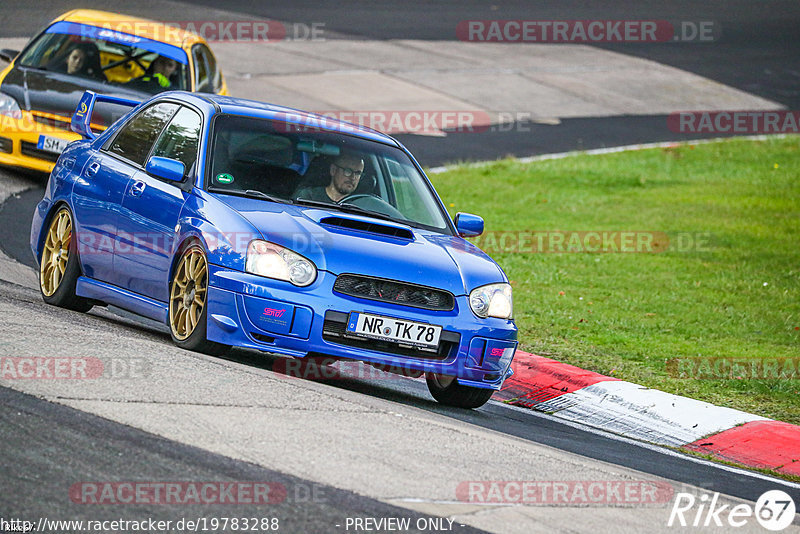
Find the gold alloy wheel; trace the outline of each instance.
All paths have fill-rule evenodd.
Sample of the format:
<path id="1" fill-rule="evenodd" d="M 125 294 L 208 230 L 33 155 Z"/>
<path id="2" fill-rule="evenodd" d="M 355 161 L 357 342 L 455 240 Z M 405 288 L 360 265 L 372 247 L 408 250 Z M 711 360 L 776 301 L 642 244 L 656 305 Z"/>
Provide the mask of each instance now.
<path id="1" fill-rule="evenodd" d="M 171 287 L 169 313 L 171 330 L 175 338 L 182 341 L 189 337 L 194 331 L 198 323 L 205 304 L 207 285 L 207 263 L 201 248 L 194 246 L 187 250 L 181 258 L 176 270 Z"/>
<path id="2" fill-rule="evenodd" d="M 48 297 L 52 296 L 58 289 L 64 276 L 69 258 L 69 250 L 72 237 L 72 222 L 68 209 L 62 208 L 54 217 L 49 227 L 40 264 L 40 286 L 43 294 Z"/>

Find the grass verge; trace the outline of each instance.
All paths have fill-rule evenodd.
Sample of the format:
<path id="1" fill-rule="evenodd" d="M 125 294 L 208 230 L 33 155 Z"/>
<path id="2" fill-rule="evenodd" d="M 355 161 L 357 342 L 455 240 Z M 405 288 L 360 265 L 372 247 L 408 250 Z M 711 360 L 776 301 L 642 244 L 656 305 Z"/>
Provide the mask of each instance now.
<path id="1" fill-rule="evenodd" d="M 717 143 L 590 156 L 584 155 L 525 164 L 506 159 L 484 166 L 462 166 L 431 177 L 450 212 L 473 212 L 486 218 L 486 234 L 474 240 L 505 269 L 514 287 L 515 319 L 520 331 L 521 349 L 646 386 L 800 425 L 800 222 L 800 140 L 797 136 L 759 141 L 731 140 Z M 627 245 L 631 252 L 612 251 Z"/>

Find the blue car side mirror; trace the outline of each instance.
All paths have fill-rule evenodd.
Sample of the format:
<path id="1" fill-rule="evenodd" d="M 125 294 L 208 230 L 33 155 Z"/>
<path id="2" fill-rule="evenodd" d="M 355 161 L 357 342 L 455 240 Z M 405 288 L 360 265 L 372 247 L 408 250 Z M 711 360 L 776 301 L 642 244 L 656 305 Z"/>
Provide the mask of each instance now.
<path id="1" fill-rule="evenodd" d="M 179 182 L 183 181 L 185 170 L 185 164 L 177 160 L 158 156 L 154 156 L 148 161 L 145 169 L 147 173 L 159 178 L 174 182 Z"/>
<path id="2" fill-rule="evenodd" d="M 484 230 L 484 220 L 479 216 L 467 213 L 458 212 L 454 219 L 455 224 L 458 234 L 462 237 L 474 237 L 482 234 Z"/>

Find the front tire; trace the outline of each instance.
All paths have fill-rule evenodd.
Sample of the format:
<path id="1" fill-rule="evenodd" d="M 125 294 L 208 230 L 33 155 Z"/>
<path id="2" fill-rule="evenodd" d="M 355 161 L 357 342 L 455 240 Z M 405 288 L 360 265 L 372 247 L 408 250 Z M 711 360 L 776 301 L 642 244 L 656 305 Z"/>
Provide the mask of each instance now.
<path id="1" fill-rule="evenodd" d="M 179 347 L 212 355 L 220 355 L 225 353 L 230 347 L 207 340 L 207 313 L 208 265 L 203 248 L 198 244 L 192 244 L 181 253 L 170 286 L 169 323 L 172 340 Z"/>
<path id="2" fill-rule="evenodd" d="M 39 275 L 39 287 L 43 300 L 48 304 L 81 312 L 88 312 L 94 305 L 88 300 L 76 295 L 76 284 L 81 272 L 77 246 L 73 231 L 74 226 L 72 216 L 68 208 L 62 206 L 55 214 L 50 222 L 45 239 L 40 260 Z"/>
<path id="3" fill-rule="evenodd" d="M 431 395 L 439 402 L 446 405 L 462 408 L 472 409 L 477 408 L 483 405 L 490 399 L 494 392 L 492 389 L 486 389 L 460 385 L 457 381 L 455 377 L 447 376 L 429 372 L 426 376 L 426 381 Z"/>

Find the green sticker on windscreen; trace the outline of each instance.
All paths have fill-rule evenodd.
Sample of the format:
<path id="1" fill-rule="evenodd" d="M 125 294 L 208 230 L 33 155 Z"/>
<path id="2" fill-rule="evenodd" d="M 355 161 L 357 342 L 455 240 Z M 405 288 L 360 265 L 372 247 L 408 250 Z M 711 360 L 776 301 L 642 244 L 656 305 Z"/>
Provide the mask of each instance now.
<path id="1" fill-rule="evenodd" d="M 234 179 L 234 178 L 231 174 L 225 173 L 219 173 L 215 178 L 215 179 L 218 183 L 227 184 L 233 183 Z"/>

